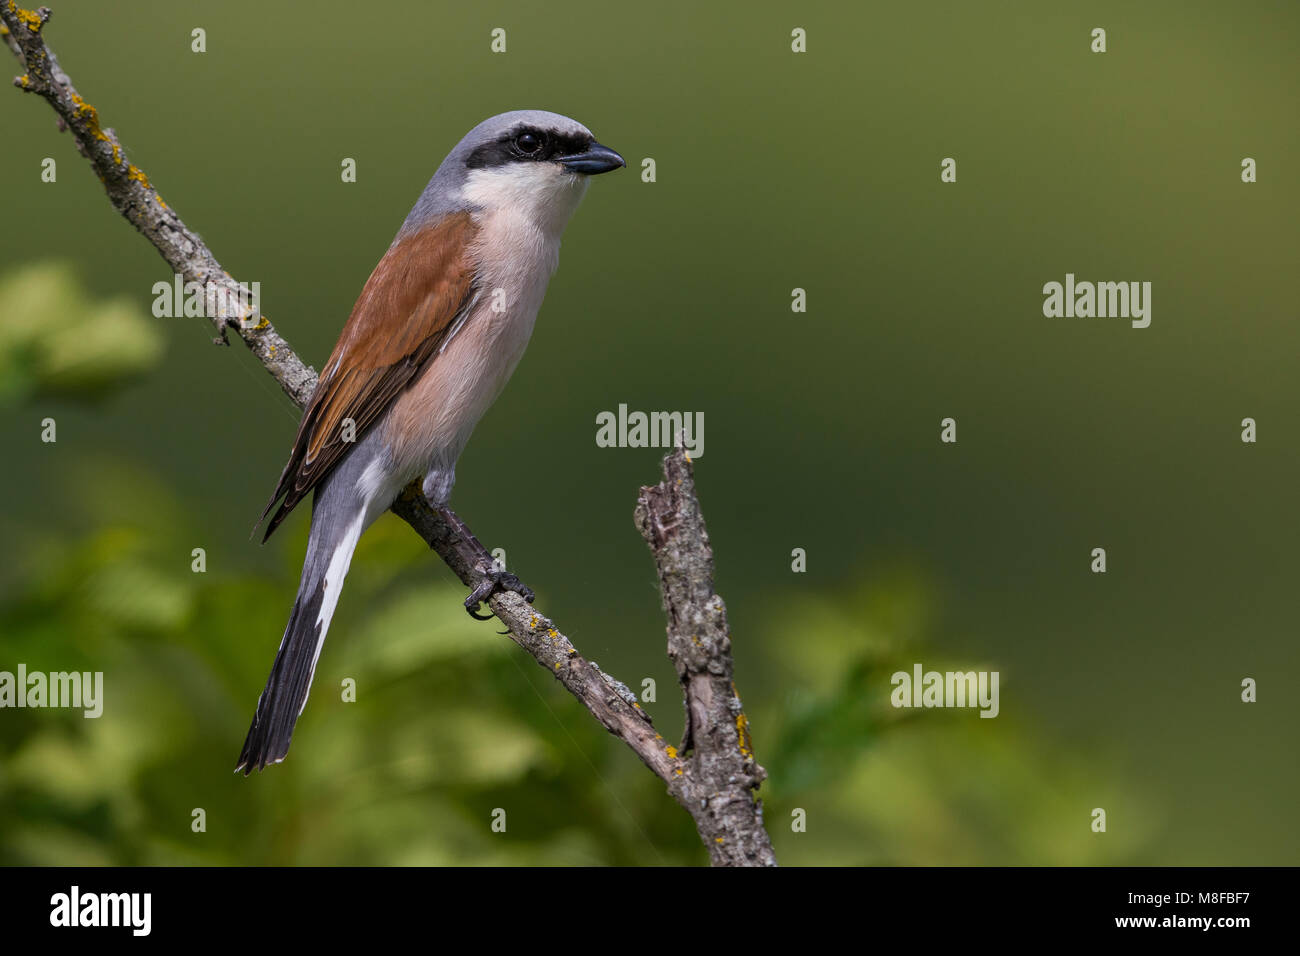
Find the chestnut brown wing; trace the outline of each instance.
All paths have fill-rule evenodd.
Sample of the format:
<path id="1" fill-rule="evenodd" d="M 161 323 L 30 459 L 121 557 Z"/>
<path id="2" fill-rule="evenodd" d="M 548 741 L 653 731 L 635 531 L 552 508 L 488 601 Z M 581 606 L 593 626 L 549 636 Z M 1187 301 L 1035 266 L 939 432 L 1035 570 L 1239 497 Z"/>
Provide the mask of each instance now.
<path id="1" fill-rule="evenodd" d="M 289 459 L 262 519 L 280 503 L 266 527 L 264 542 L 290 512 L 330 472 L 435 355 L 474 296 L 474 270 L 467 253 L 476 231 L 469 214 L 457 213 L 397 241 L 376 266 L 357 301 L 306 408 Z M 350 419 L 353 441 L 345 441 L 345 425 Z"/>

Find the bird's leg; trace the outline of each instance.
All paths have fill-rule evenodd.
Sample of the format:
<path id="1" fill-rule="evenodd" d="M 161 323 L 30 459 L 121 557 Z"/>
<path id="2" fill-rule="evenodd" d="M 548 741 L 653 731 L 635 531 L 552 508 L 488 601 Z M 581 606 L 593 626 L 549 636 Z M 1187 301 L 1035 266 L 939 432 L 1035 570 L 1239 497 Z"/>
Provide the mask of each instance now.
<path id="1" fill-rule="evenodd" d="M 477 612 L 478 606 L 497 591 L 513 591 L 521 595 L 527 603 L 532 603 L 535 596 L 533 590 L 522 583 L 517 576 L 507 571 L 497 562 L 456 513 L 444 506 L 438 509 L 441 516 L 454 532 L 476 552 L 478 568 L 483 577 L 464 602 L 469 615 L 478 620 L 490 620 L 492 614 L 482 615 Z"/>

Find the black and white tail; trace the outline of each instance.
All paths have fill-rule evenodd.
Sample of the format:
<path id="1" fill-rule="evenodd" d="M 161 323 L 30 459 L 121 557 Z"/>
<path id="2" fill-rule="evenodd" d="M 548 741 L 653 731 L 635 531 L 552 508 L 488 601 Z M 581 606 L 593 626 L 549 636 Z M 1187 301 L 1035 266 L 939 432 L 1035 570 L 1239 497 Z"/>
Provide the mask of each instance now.
<path id="1" fill-rule="evenodd" d="M 364 503 L 353 493 L 342 495 L 331 492 L 344 483 L 327 481 L 316 493 L 309 542 L 299 590 L 266 686 L 260 698 L 235 771 L 247 774 L 283 760 L 287 754 L 296 722 L 305 706 L 316 666 L 359 536 L 373 517 Z"/>

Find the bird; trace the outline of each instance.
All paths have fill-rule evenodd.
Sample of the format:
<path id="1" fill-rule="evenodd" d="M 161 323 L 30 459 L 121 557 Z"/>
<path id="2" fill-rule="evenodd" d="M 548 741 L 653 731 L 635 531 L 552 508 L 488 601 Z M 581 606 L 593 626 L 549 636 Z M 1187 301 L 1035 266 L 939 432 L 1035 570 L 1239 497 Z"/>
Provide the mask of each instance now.
<path id="1" fill-rule="evenodd" d="M 422 493 L 460 535 L 487 554 L 447 505 L 455 480 L 455 465 L 478 421 L 499 395 L 525 351 L 551 275 L 557 267 L 562 232 L 587 190 L 590 177 L 627 166 L 620 154 L 596 141 L 589 129 L 571 118 L 544 110 L 517 110 L 490 117 L 471 129 L 444 158 L 365 284 L 304 410 L 287 464 L 257 525 L 265 524 L 264 543 L 300 501 L 312 493 L 311 525 L 300 583 L 265 689 L 261 694 L 235 770 L 245 775 L 285 760 L 297 720 L 305 707 L 316 666 L 358 539 L 409 483 L 421 478 Z M 482 580 L 465 602 L 470 613 L 496 589 L 516 590 L 530 603 L 534 595 L 515 576 L 485 561 Z"/>

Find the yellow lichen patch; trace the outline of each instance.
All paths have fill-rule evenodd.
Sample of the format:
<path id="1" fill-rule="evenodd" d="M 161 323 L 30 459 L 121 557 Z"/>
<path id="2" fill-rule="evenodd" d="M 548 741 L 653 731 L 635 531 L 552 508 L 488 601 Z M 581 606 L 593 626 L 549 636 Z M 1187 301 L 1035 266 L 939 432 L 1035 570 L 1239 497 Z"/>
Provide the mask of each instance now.
<path id="1" fill-rule="evenodd" d="M 137 167 L 133 164 L 129 164 L 127 170 L 128 179 L 139 183 L 146 189 L 152 188 L 147 176 Z"/>
<path id="2" fill-rule="evenodd" d="M 746 715 L 742 712 L 736 719 L 736 724 L 738 736 L 738 744 L 740 752 L 746 758 L 752 757 L 752 742 L 748 729 L 748 723 Z"/>
<path id="3" fill-rule="evenodd" d="M 27 88 L 30 84 L 30 77 L 26 74 L 21 75 L 17 80 L 19 86 L 23 88 Z"/>
<path id="4" fill-rule="evenodd" d="M 684 774 L 684 771 L 680 768 L 675 768 L 674 773 L 674 774 L 679 776 Z"/>
<path id="5" fill-rule="evenodd" d="M 692 459 L 689 453 L 683 449 L 683 454 L 685 459 L 687 463 L 691 463 Z"/>
<path id="6" fill-rule="evenodd" d="M 20 8 L 16 7 L 14 0 L 10 0 L 9 5 L 9 9 L 16 17 L 21 22 L 34 34 L 39 33 L 43 24 L 42 20 L 38 13 Z"/>
<path id="7" fill-rule="evenodd" d="M 267 318 L 264 315 L 259 322 L 254 328 L 255 331 L 260 331 L 268 328 L 271 324 Z"/>
<path id="8" fill-rule="evenodd" d="M 528 626 L 530 630 L 536 629 L 539 619 L 538 615 L 534 614 L 530 618 Z"/>
<path id="9" fill-rule="evenodd" d="M 561 661 L 557 661 L 554 666 L 554 670 L 558 671 L 560 667 L 562 662 Z"/>
<path id="10" fill-rule="evenodd" d="M 155 199 L 164 210 L 169 209 L 168 205 L 161 199 L 161 197 L 155 194 Z"/>
<path id="11" fill-rule="evenodd" d="M 715 839 L 715 843 L 719 844 L 723 844 L 725 842 L 723 837 L 718 837 L 716 838 Z"/>
<path id="12" fill-rule="evenodd" d="M 558 632 L 554 628 L 548 629 L 547 636 L 554 642 L 558 637 Z"/>
<path id="13" fill-rule="evenodd" d="M 667 756 L 671 759 L 677 759 L 677 749 L 671 745 L 666 746 L 666 752 Z"/>
<path id="14" fill-rule="evenodd" d="M 632 706 L 636 709 L 640 710 L 642 709 L 639 703 L 640 702 L 633 701 Z"/>
<path id="15" fill-rule="evenodd" d="M 77 119 L 84 120 L 93 133 L 97 138 L 106 139 L 100 128 L 96 108 L 87 103 L 77 94 L 73 93 L 71 98 L 76 108 L 74 114 Z"/>

